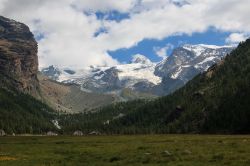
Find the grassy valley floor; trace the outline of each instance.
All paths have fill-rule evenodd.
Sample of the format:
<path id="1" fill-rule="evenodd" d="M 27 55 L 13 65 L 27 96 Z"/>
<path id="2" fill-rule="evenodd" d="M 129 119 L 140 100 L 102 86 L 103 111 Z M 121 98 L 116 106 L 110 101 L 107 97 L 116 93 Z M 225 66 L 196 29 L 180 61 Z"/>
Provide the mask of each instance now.
<path id="1" fill-rule="evenodd" d="M 133 165 L 137 166 L 144 165 L 160 165 L 164 166 L 168 165 L 187 166 L 197 166 L 206 165 L 213 166 L 215 165 L 250 166 L 250 136 L 208 135 L 147 135 L 145 136 L 141 135 L 139 136 L 95 136 L 73 137 L 68 136 L 48 137 L 0 137 L 0 165 L 15 166 L 26 166 L 30 165 L 34 166 L 62 166 L 64 165 L 75 166 L 79 165 L 84 166 L 101 166 L 124 165 L 128 166 Z"/>

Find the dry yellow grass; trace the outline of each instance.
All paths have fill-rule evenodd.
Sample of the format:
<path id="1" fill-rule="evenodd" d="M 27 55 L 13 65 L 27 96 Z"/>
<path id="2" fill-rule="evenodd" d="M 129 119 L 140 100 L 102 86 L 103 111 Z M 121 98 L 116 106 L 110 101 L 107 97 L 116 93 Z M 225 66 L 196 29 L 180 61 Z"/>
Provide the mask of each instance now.
<path id="1" fill-rule="evenodd" d="M 0 156 L 0 161 L 11 161 L 18 160 L 18 158 L 9 156 Z"/>

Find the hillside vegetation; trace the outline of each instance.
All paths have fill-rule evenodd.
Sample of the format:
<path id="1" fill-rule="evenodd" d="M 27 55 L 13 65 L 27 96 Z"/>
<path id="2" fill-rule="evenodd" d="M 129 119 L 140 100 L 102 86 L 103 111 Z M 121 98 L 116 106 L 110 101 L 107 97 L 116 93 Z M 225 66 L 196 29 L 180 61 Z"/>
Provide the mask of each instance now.
<path id="1" fill-rule="evenodd" d="M 52 122 L 55 116 L 55 112 L 46 105 L 35 99 L 29 95 L 24 94 L 19 92 L 7 91 L 4 89 L 0 89 L 0 129 L 3 129 L 8 135 L 13 133 L 17 134 L 24 133 L 37 134 L 41 134 L 47 132 L 51 130 L 56 130 Z"/>
<path id="2" fill-rule="evenodd" d="M 96 113 L 82 114 L 71 116 L 62 116 L 60 122 L 64 127 L 65 132 L 75 129 L 79 129 L 86 131 L 97 130 L 106 133 L 124 133 L 128 134 L 143 133 L 250 133 L 250 82 L 250 38 L 246 42 L 240 43 L 237 49 L 236 49 L 222 61 L 218 64 L 211 67 L 208 71 L 197 76 L 183 87 L 172 94 L 152 101 L 142 101 L 142 100 L 124 103 L 114 104 L 99 110 Z"/>

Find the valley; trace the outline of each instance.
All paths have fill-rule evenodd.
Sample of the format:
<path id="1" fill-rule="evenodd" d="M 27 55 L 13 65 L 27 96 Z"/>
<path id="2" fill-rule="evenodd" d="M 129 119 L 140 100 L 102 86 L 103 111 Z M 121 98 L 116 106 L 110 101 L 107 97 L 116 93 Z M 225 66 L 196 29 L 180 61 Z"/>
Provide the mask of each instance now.
<path id="1" fill-rule="evenodd" d="M 42 134 L 53 133 L 61 135 L 70 135 L 77 130 L 84 134 L 97 133 L 104 135 L 109 134 L 148 134 L 187 133 L 206 134 L 210 133 L 217 134 L 245 134 L 249 133 L 249 79 L 249 61 L 250 39 L 239 44 L 237 48 L 230 46 L 220 46 L 199 44 L 195 45 L 186 44 L 173 50 L 172 55 L 158 63 L 152 62 L 143 55 L 135 55 L 130 64 L 121 64 L 114 66 L 99 67 L 90 66 L 89 68 L 76 70 L 68 68 L 59 68 L 52 66 L 43 69 L 39 73 L 38 68 L 37 44 L 32 33 L 26 25 L 0 16 L 0 22 L 4 28 L 0 41 L 7 43 L 0 46 L 2 61 L 7 63 L 2 63 L 0 82 L 2 88 L 0 92 L 1 104 L 0 128 L 8 135 L 17 134 Z"/>
<path id="2" fill-rule="evenodd" d="M 250 1 L 206 0 L 104 0 L 100 1 L 80 0 L 64 0 L 58 1 L 42 0 L 0 0 L 0 166 L 142 166 L 250 166 L 250 32 L 249 11 Z"/>

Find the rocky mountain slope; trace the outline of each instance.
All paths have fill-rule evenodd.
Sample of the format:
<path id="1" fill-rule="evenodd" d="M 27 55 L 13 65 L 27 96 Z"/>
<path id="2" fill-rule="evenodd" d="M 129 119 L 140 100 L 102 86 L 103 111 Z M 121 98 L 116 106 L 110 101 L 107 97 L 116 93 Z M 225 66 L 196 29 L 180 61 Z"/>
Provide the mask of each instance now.
<path id="1" fill-rule="evenodd" d="M 99 107 L 101 107 L 117 102 L 132 100 L 142 98 L 152 98 L 156 97 L 152 95 L 149 97 L 149 95 L 142 93 L 138 93 L 126 88 L 116 92 L 117 93 L 105 93 L 89 92 L 83 91 L 79 85 L 72 83 L 62 83 L 54 81 L 46 76 L 42 74 L 38 74 L 38 77 L 40 85 L 40 90 L 43 101 L 53 108 L 55 110 L 60 112 L 71 113 L 87 112 Z"/>
<path id="2" fill-rule="evenodd" d="M 38 74 L 38 77 L 40 85 L 41 95 L 43 98 L 44 102 L 45 102 L 55 110 L 59 112 L 70 113 L 88 112 L 90 110 L 110 104 L 121 100 L 115 96 L 111 94 L 105 94 L 87 93 L 83 91 L 81 91 L 79 86 L 74 84 L 65 84 L 56 82 L 41 74 Z"/>
<path id="3" fill-rule="evenodd" d="M 186 44 L 181 47 L 177 48 L 173 51 L 172 55 L 165 60 L 161 62 L 156 66 L 155 71 L 155 75 L 156 75 L 162 78 L 162 82 L 157 88 L 159 95 L 165 95 L 170 93 L 183 86 L 190 80 L 195 76 L 200 73 L 207 71 L 209 67 L 219 62 L 228 54 L 235 48 L 231 46 L 219 46 L 199 44 L 200 45 L 192 45 Z"/>
<path id="4" fill-rule="evenodd" d="M 37 44 L 32 34 L 27 26 L 21 23 L 0 16 L 0 83 L 2 87 L 8 86 L 20 91 L 34 95 L 34 96 L 38 94 L 39 85 L 37 77 L 38 67 Z"/>
<path id="5" fill-rule="evenodd" d="M 166 59 L 158 63 L 152 63 L 149 59 L 142 55 L 135 55 L 130 64 L 124 64 L 108 67 L 97 67 L 91 66 L 91 67 L 79 70 L 75 70 L 67 68 L 59 68 L 52 66 L 42 69 L 42 73 L 50 78 L 59 82 L 70 83 L 74 83 L 81 86 L 81 90 L 86 92 L 105 93 L 119 94 L 123 89 L 129 89 L 134 92 L 149 94 L 146 96 L 155 95 L 165 95 L 170 93 L 183 86 L 188 81 L 198 74 L 207 70 L 209 67 L 218 62 L 234 49 L 230 46 L 221 46 L 205 45 L 199 44 L 201 45 L 187 45 L 174 49 L 173 53 Z"/>

